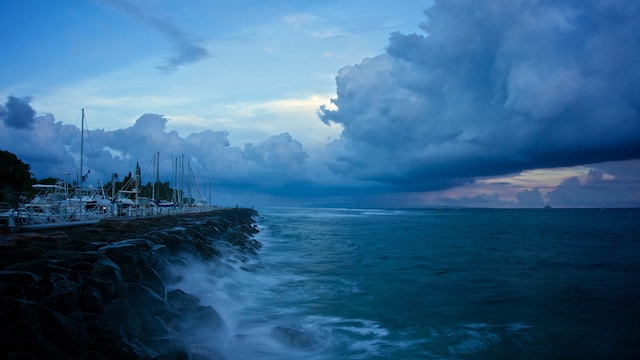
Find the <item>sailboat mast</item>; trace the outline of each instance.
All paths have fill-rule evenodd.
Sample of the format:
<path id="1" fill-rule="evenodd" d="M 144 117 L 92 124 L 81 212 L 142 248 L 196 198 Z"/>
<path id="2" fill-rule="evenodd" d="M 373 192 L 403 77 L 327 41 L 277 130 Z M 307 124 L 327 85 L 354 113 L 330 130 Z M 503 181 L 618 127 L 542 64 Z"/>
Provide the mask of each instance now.
<path id="1" fill-rule="evenodd" d="M 82 111 L 81 124 L 81 142 L 80 171 L 80 180 L 79 185 L 81 185 L 84 181 L 83 168 L 83 164 L 84 144 L 84 124 L 85 120 L 84 107 L 80 110 Z"/>
<path id="2" fill-rule="evenodd" d="M 180 204 L 184 203 L 184 195 L 185 197 L 184 190 L 184 154 L 182 154 L 181 157 L 180 167 L 181 175 L 181 181 L 180 179 L 181 185 Z"/>
<path id="3" fill-rule="evenodd" d="M 155 202 L 155 188 L 156 186 L 155 181 L 152 185 L 152 191 L 151 200 Z M 155 168 L 157 165 L 156 166 L 157 162 L 156 155 L 155 153 L 153 157 L 153 162 Z M 157 183 L 157 180 L 156 181 Z"/>
<path id="4" fill-rule="evenodd" d="M 153 196 L 152 196 L 154 201 L 156 200 L 155 195 L 156 192 L 155 191 L 156 186 L 158 186 L 158 196 L 160 196 L 159 191 L 160 193 L 159 178 L 159 152 L 157 152 L 157 154 L 155 156 L 156 162 L 155 160 L 156 172 L 156 180 L 152 188 Z"/>

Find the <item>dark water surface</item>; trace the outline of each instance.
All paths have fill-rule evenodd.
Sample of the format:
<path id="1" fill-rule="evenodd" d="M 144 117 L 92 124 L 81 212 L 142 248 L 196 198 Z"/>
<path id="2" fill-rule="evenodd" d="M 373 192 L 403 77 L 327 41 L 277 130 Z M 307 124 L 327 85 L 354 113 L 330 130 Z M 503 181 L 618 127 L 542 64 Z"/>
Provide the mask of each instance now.
<path id="1" fill-rule="evenodd" d="M 635 209 L 463 210 L 392 210 L 284 209 L 259 209 L 258 224 L 261 230 L 256 238 L 264 245 L 254 260 L 237 259 L 229 252 L 225 266 L 207 270 L 207 264 L 195 265 L 188 270 L 191 275 L 173 286 L 189 290 L 217 309 L 227 323 L 228 331 L 220 340 L 228 359 L 478 359 L 531 359 L 640 358 L 640 211 Z"/>

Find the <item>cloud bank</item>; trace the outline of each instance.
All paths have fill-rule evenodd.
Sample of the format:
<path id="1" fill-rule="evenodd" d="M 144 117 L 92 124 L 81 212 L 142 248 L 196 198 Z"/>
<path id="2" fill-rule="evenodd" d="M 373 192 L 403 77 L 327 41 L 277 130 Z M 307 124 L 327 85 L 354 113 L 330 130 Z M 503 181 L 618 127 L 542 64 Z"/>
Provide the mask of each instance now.
<path id="1" fill-rule="evenodd" d="M 540 207 L 546 204 L 557 206 L 635 206 L 640 200 L 640 169 L 640 160 L 596 164 L 589 167 L 589 173 L 580 177 L 567 177 L 559 186 L 542 191 L 503 181 L 484 183 L 488 190 L 475 195 L 435 195 L 434 201 L 422 202 L 423 193 L 412 191 L 410 186 L 403 188 L 378 181 L 366 181 L 333 174 L 327 166 L 338 159 L 326 157 L 332 152 L 308 154 L 300 142 L 287 133 L 274 135 L 259 143 L 248 143 L 241 147 L 231 145 L 226 131 L 207 130 L 182 137 L 175 131 L 166 131 L 167 117 L 155 114 L 144 114 L 130 127 L 111 131 L 92 129 L 84 134 L 84 172 L 90 171 L 87 184 L 106 183 L 115 173 L 121 179 L 139 163 L 144 183 L 155 181 L 154 155 L 160 153 L 160 180 L 177 186 L 180 172 L 176 173 L 176 161 L 184 163 L 185 172 L 191 170 L 203 195 L 213 186 L 215 204 L 257 204 L 348 206 L 422 206 L 426 205 L 506 207 Z M 78 181 L 79 175 L 81 130 L 77 127 L 57 121 L 51 114 L 25 118 L 30 121 L 31 126 L 14 126 L 8 121 L 0 122 L 0 148 L 16 154 L 30 166 L 37 178 L 52 177 Z M 20 113 L 36 114 L 25 99 L 19 103 L 25 107 Z M 467 190 L 478 185 L 464 179 Z M 441 189 L 449 189 L 453 186 L 440 185 Z M 17 101 L 15 97 L 7 102 Z"/>
<path id="2" fill-rule="evenodd" d="M 190 169 L 200 186 L 211 183 L 217 190 L 231 192 L 261 192 L 274 195 L 286 193 L 293 184 L 298 185 L 310 182 L 305 162 L 308 156 L 301 144 L 286 133 L 273 136 L 258 144 L 248 143 L 242 148 L 230 145 L 227 132 L 206 130 L 183 138 L 175 131 L 166 131 L 167 119 L 162 115 L 144 114 L 130 127 L 113 131 L 94 129 L 84 134 L 84 172 L 91 169 L 88 183 L 94 184 L 98 181 L 105 183 L 116 173 L 121 180 L 128 172 L 134 172 L 136 162 L 140 165 L 144 183 L 155 181 L 154 155 L 160 152 L 160 179 L 175 184 L 176 175 L 174 171 L 176 159 L 184 164 L 185 174 Z M 81 132 L 78 127 L 57 122 L 51 114 L 34 117 L 31 127 L 14 126 L 6 121 L 0 123 L 0 141 L 2 148 L 14 153 L 31 166 L 37 178 L 51 177 L 67 179 L 73 182 L 78 179 L 79 171 Z"/>
<path id="3" fill-rule="evenodd" d="M 391 184 L 399 188 L 425 191 L 441 189 L 470 182 L 479 177 L 515 173 L 528 169 L 545 168 L 638 158 L 640 154 L 640 64 L 636 60 L 640 54 L 640 3 L 618 1 L 596 2 L 487 1 L 448 0 L 435 2 L 434 6 L 425 12 L 427 19 L 422 25 L 423 34 L 391 34 L 386 53 L 340 70 L 336 79 L 338 96 L 332 101 L 338 109 L 320 108 L 320 118 L 326 123 L 337 123 L 345 127 L 341 138 L 330 145 L 330 168 L 335 174 Z"/>

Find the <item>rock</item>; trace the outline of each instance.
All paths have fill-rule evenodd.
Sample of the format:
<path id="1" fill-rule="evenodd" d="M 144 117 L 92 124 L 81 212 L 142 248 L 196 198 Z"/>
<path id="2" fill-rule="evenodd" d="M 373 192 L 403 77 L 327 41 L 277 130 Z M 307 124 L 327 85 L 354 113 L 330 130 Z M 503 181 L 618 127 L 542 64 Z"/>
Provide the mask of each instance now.
<path id="1" fill-rule="evenodd" d="M 42 280 L 42 277 L 38 275 L 28 271 L 15 270 L 17 271 L 0 271 L 0 283 L 4 284 L 11 283 L 21 287 L 30 285 L 35 284 Z"/>
<path id="2" fill-rule="evenodd" d="M 101 308 L 103 304 L 103 298 L 101 292 L 96 289 L 91 287 L 83 292 L 83 302 L 85 311 L 92 311 L 97 310 Z"/>
<path id="3" fill-rule="evenodd" d="M 31 247 L 17 248 L 6 251 L 7 257 L 12 259 L 13 262 L 21 262 L 38 259 L 42 257 L 47 251 L 44 247 L 36 246 Z"/>
<path id="4" fill-rule="evenodd" d="M 94 263 L 100 260 L 109 258 L 98 252 L 94 251 L 85 252 L 62 250 L 53 250 L 47 252 L 44 256 L 50 259 L 58 266 L 67 268 L 73 271 L 91 271 Z"/>
<path id="5" fill-rule="evenodd" d="M 137 267 L 138 266 L 137 259 L 138 255 L 136 245 L 129 243 L 121 243 L 117 244 L 114 244 L 101 247 L 99 251 L 104 254 L 114 263 L 118 265 L 122 278 L 126 281 L 134 281 Z"/>
<path id="6" fill-rule="evenodd" d="M 180 327 L 183 332 L 190 335 L 205 333 L 215 334 L 216 332 L 225 328 L 225 323 L 217 311 L 210 306 L 198 306 L 189 311 L 181 317 L 177 318 L 180 322 Z"/>
<path id="7" fill-rule="evenodd" d="M 152 290 L 162 299 L 165 300 L 166 298 L 166 293 L 164 283 L 162 279 L 154 269 L 147 266 L 142 266 L 137 269 L 138 277 L 138 282 L 143 285 Z"/>
<path id="8" fill-rule="evenodd" d="M 43 259 L 45 258 L 28 261 L 16 263 L 5 268 L 6 271 L 21 271 L 30 272 L 41 277 L 43 282 L 49 282 L 50 277 L 54 274 L 58 274 L 66 277 L 70 274 L 70 270 L 66 268 L 61 267 L 57 265 L 50 259 Z"/>
<path id="9" fill-rule="evenodd" d="M 78 282 L 82 287 L 84 291 L 91 289 L 97 290 L 100 294 L 103 300 L 108 302 L 112 300 L 116 297 L 117 293 L 117 288 L 115 284 L 109 279 L 104 278 L 100 277 L 96 277 L 86 272 L 82 272 L 78 274 Z M 119 284 L 123 284 L 121 278 Z"/>
<path id="10" fill-rule="evenodd" d="M 84 328 L 70 318 L 48 308 L 40 304 L 31 302 L 25 302 L 23 306 L 19 309 L 20 316 L 23 321 L 33 326 L 33 333 L 40 335 L 49 343 L 53 345 L 58 349 L 71 356 L 79 355 L 84 351 L 89 342 L 89 335 Z"/>
<path id="11" fill-rule="evenodd" d="M 71 310 L 79 308 L 79 304 L 81 295 L 81 287 L 77 282 L 66 279 L 57 281 L 53 285 L 53 290 L 51 294 L 43 300 L 43 304 L 62 314 L 69 314 Z"/>
<path id="12" fill-rule="evenodd" d="M 167 292 L 167 302 L 169 306 L 169 310 L 172 312 L 174 317 L 184 316 L 188 312 L 192 309 L 200 305 L 200 300 L 194 296 L 186 293 L 182 290 L 178 289 L 175 289 Z"/>
<path id="13" fill-rule="evenodd" d="M 122 222 L 102 222 L 95 226 L 70 228 L 60 231 L 11 234 L 10 246 L 0 246 L 0 359 L 224 359 L 212 346 L 211 338 L 225 329 L 224 321 L 214 308 L 201 305 L 197 298 L 178 289 L 166 292 L 164 276 L 173 274 L 172 267 L 185 265 L 194 258 L 212 260 L 221 255 L 221 249 L 232 247 L 251 254 L 260 244 L 249 237 L 257 230 L 251 226 L 253 211 L 245 209 L 230 209 L 201 215 L 195 214 Z M 304 345 L 304 337 L 293 330 L 273 330 L 282 340 Z"/>
<path id="14" fill-rule="evenodd" d="M 157 357 L 156 360 L 189 360 L 190 358 L 189 354 L 186 351 L 182 350 L 173 350 L 162 354 Z"/>
<path id="15" fill-rule="evenodd" d="M 277 326 L 272 329 L 271 334 L 275 339 L 293 348 L 302 349 L 310 348 L 318 344 L 318 340 L 299 327 L 291 326 Z"/>
<path id="16" fill-rule="evenodd" d="M 117 287 L 121 286 L 124 282 L 120 272 L 120 267 L 110 260 L 108 259 L 102 259 L 93 264 L 93 268 L 91 271 L 91 275 L 95 277 L 110 281 Z"/>
<path id="17" fill-rule="evenodd" d="M 116 299 L 103 307 L 101 311 L 102 317 L 109 320 L 105 325 L 109 326 L 110 330 L 116 333 L 122 332 L 126 336 L 134 338 L 141 335 L 142 327 L 142 323 L 136 313 L 127 300 L 123 299 Z"/>
<path id="18" fill-rule="evenodd" d="M 31 325 L 26 322 L 18 322 L 4 329 L 0 333 L 0 349 L 3 349 L 3 359 L 62 359 L 60 360 L 72 359 L 72 357 L 64 353 L 42 336 L 41 332 L 34 331 Z"/>

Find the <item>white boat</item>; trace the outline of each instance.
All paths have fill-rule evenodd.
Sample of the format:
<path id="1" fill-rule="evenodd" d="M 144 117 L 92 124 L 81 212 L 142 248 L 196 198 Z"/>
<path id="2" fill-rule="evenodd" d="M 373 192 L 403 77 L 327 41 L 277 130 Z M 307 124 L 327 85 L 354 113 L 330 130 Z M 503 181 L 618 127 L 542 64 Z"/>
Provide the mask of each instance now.
<path id="1" fill-rule="evenodd" d="M 74 188 L 70 187 L 68 181 L 59 180 L 54 184 L 36 184 L 32 187 L 38 191 L 37 195 L 30 201 L 17 209 L 11 211 L 9 223 L 19 230 L 51 228 L 73 226 L 96 223 L 110 213 L 112 207 L 111 200 L 107 198 L 101 186 L 96 189 L 90 186 L 86 187 L 79 186 Z M 84 181 L 83 169 L 84 135 L 84 125 L 85 121 L 84 108 L 82 110 L 80 173 L 81 177 L 80 186 Z"/>
<path id="2" fill-rule="evenodd" d="M 99 192 L 92 190 L 83 194 L 77 188 L 73 197 L 66 181 L 59 180 L 55 185 L 37 184 L 32 187 L 39 190 L 38 194 L 28 203 L 12 212 L 13 221 L 16 227 L 23 230 L 75 226 L 96 223 L 108 214 L 111 206 L 107 199 L 98 197 Z"/>

